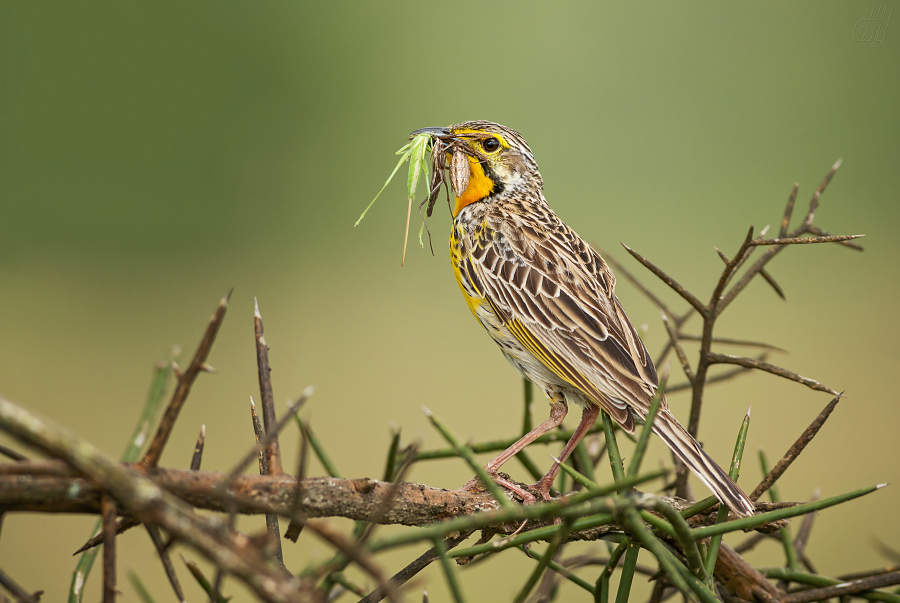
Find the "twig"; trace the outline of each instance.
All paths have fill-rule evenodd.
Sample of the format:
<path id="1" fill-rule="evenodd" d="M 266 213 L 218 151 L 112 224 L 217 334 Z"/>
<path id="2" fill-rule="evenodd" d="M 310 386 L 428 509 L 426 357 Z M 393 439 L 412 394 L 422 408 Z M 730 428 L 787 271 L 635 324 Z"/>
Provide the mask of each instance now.
<path id="1" fill-rule="evenodd" d="M 270 467 L 269 463 L 272 457 L 268 454 L 271 449 L 259 447 L 261 438 L 264 436 L 263 431 L 256 408 L 251 397 L 250 401 L 251 417 L 256 443 L 259 448 L 258 458 L 260 475 L 270 475 Z M 265 514 L 265 520 L 269 539 L 268 546 L 273 550 L 273 555 L 279 563 L 283 564 L 283 554 L 280 539 L 280 531 L 279 522 L 277 514 Z"/>
<path id="2" fill-rule="evenodd" d="M 695 376 L 685 352 L 679 341 L 679 336 L 675 327 L 670 322 L 664 311 L 661 314 L 663 322 L 669 336 L 671 345 L 675 348 L 677 356 L 681 364 L 686 377 L 689 383 L 693 384 Z"/>
<path id="3" fill-rule="evenodd" d="M 342 477 L 331 460 L 324 447 L 311 428 L 309 421 L 302 420 L 299 416 L 295 416 L 295 420 L 300 430 L 305 432 L 311 448 L 328 476 L 335 477 Z"/>
<path id="4" fill-rule="evenodd" d="M 734 547 L 735 552 L 740 553 L 746 552 L 752 550 L 758 544 L 764 540 L 772 537 L 772 535 L 763 533 L 757 532 L 735 546 Z"/>
<path id="5" fill-rule="evenodd" d="M 893 566 L 846 574 L 836 576 L 836 579 L 843 581 L 848 581 L 880 575 L 888 573 L 900 571 L 900 566 L 895 565 Z"/>
<path id="6" fill-rule="evenodd" d="M 544 578 L 541 585 L 535 593 L 533 600 L 538 601 L 549 601 L 553 596 L 552 592 L 558 576 L 564 578 L 575 584 L 593 595 L 596 591 L 596 586 L 578 576 L 552 558 L 547 560 L 547 569 L 553 570 L 554 574 L 545 573 Z M 530 558 L 539 562 L 543 559 L 535 555 L 528 547 L 523 546 L 519 548 Z M 555 557 L 559 556 L 562 550 L 557 550 Z"/>
<path id="7" fill-rule="evenodd" d="M 516 437 L 473 444 L 469 446 L 473 452 L 477 454 L 504 450 L 517 441 L 521 436 Z M 561 430 L 547 433 L 534 440 L 530 446 L 568 441 L 574 430 Z M 439 459 L 457 457 L 456 451 L 452 447 L 435 450 L 417 452 L 416 462 Z M 602 431 L 602 426 L 596 425 L 586 433 L 585 437 Z"/>
<path id="8" fill-rule="evenodd" d="M 0 585 L 1 585 L 22 603 L 39 603 L 43 591 L 37 591 L 31 594 L 26 591 L 19 585 L 7 574 L 0 567 Z"/>
<path id="9" fill-rule="evenodd" d="M 360 536 L 357 544 L 361 545 L 365 543 L 371 535 L 374 525 L 381 524 L 383 520 L 388 514 L 398 495 L 403 484 L 402 482 L 413 463 L 418 447 L 418 443 L 413 443 L 405 451 L 405 458 L 398 471 L 391 486 L 386 493 L 379 507 L 375 509 L 369 524 Z"/>
<path id="10" fill-rule="evenodd" d="M 154 525 L 147 525 L 146 529 L 160 557 L 167 577 L 179 601 L 184 603 L 185 597 L 173 565 L 169 552 L 169 548 L 164 541 L 161 535 L 159 528 Z"/>
<path id="11" fill-rule="evenodd" d="M 4 455 L 14 461 L 19 462 L 30 460 L 26 456 L 4 445 L 0 445 L 0 454 Z"/>
<path id="12" fill-rule="evenodd" d="M 128 530 L 141 524 L 140 523 L 128 517 L 120 517 L 116 526 L 116 531 L 117 535 L 123 533 Z M 97 534 L 90 539 L 80 548 L 73 553 L 73 556 L 82 553 L 103 543 L 103 536 L 102 532 Z"/>
<path id="13" fill-rule="evenodd" d="M 291 515 L 295 515 L 300 509 L 302 493 L 303 493 L 303 480 L 306 474 L 309 444 L 306 428 L 301 425 L 300 432 L 301 436 L 298 455 L 297 476 L 297 484 L 293 495 L 291 507 Z M 284 535 L 284 538 L 296 543 L 303 529 L 303 523 L 292 519 L 289 523 Z"/>
<path id="14" fill-rule="evenodd" d="M 278 433 L 285 427 L 301 408 L 314 391 L 313 386 L 308 386 L 304 391 L 300 398 L 289 408 L 288 412 L 275 426 L 272 430 L 268 431 L 260 441 L 258 445 L 248 452 L 236 466 L 228 473 L 232 479 L 236 479 L 258 455 L 259 447 L 266 448 L 271 440 L 277 437 Z"/>
<path id="15" fill-rule="evenodd" d="M 675 318 L 676 330 L 681 337 L 681 328 L 687 321 L 690 318 L 696 313 L 692 306 L 684 314 L 679 317 Z M 673 349 L 671 340 L 667 340 L 655 362 L 655 366 L 663 366 L 663 363 L 667 357 L 669 352 Z"/>
<path id="16" fill-rule="evenodd" d="M 612 265 L 617 275 L 622 275 L 629 281 L 646 297 L 663 312 L 669 316 L 675 316 L 665 303 L 644 285 L 638 280 L 636 276 L 609 254 L 604 252 L 603 256 L 606 262 Z"/>
<path id="17" fill-rule="evenodd" d="M 182 351 L 176 345 L 171 351 L 167 361 L 158 362 L 154 368 L 151 384 L 141 413 L 121 460 L 130 463 L 138 459 L 152 429 L 158 408 L 166 392 L 174 363 Z M 84 589 L 98 551 L 90 551 L 83 554 L 79 560 L 71 580 L 69 594 L 69 603 L 81 603 L 84 593 Z M 102 541 L 102 533 L 100 519 L 92 532 L 94 545 L 81 549 L 86 551 Z M 119 520 L 117 533 L 120 533 L 138 523 L 124 517 Z M 53 463 L 60 463 L 54 459 Z"/>
<path id="18" fill-rule="evenodd" d="M 606 557 L 588 554 L 570 557 L 562 560 L 560 564 L 564 567 L 571 569 L 594 565 L 605 566 L 609 563 L 610 558 Z M 652 567 L 638 564 L 635 568 L 634 572 L 653 577 L 659 572 Z M 621 565 L 622 561 L 620 558 L 618 565 Z"/>
<path id="19" fill-rule="evenodd" d="M 409 482 L 400 482 L 394 503 L 385 510 L 384 500 L 390 499 L 394 484 L 368 479 L 347 479 L 324 477 L 310 477 L 303 480 L 304 497 L 299 510 L 305 518 L 338 517 L 370 522 L 378 518 L 380 525 L 422 526 L 449 520 L 460 521 L 460 525 L 447 524 L 440 529 L 458 530 L 465 528 L 465 523 L 478 514 L 478 528 L 489 526 L 498 534 L 511 534 L 524 519 L 530 519 L 529 525 L 537 526 L 548 525 L 539 518 L 552 517 L 554 513 L 563 513 L 576 502 L 588 499 L 594 492 L 583 492 L 554 499 L 547 505 L 518 506 L 510 512 L 496 516 L 498 505 L 488 492 L 451 491 Z M 198 509 L 227 512 L 230 505 L 243 514 L 277 513 L 283 516 L 289 516 L 298 481 L 291 476 L 269 477 L 242 475 L 236 478 L 222 473 L 159 468 L 152 473 L 152 483 Z M 79 513 L 98 513 L 101 489 L 84 479 L 74 477 L 32 478 L 23 476 L 13 484 L 5 484 L 0 491 L 0 507 L 12 511 Z M 622 483 L 603 485 L 602 496 L 624 486 L 630 491 L 635 485 L 664 477 L 665 471 L 656 471 L 634 478 L 626 478 Z M 756 504 L 758 512 L 784 508 L 795 503 L 772 504 L 767 502 Z M 712 524 L 714 517 L 709 513 L 699 518 L 692 527 Z M 680 509 L 688 506 L 690 502 L 674 498 L 666 500 Z M 585 532 L 578 539 L 595 540 L 601 533 Z M 128 472 L 128 466 L 117 466 L 118 470 Z"/>
<path id="20" fill-rule="evenodd" d="M 752 369 L 745 367 L 739 367 L 721 373 L 706 379 L 706 384 L 716 383 L 726 381 L 739 376 L 750 373 Z M 691 383 L 680 383 L 667 387 L 667 393 L 672 393 L 680 391 L 689 390 L 693 387 Z M 762 354 L 755 359 L 763 362 L 767 358 L 767 354 Z"/>
<path id="21" fill-rule="evenodd" d="M 340 585 L 350 592 L 354 593 L 358 596 L 365 596 L 366 592 L 362 587 L 351 580 L 342 572 L 334 572 L 332 578 L 335 583 Z"/>
<path id="22" fill-rule="evenodd" d="M 447 556 L 447 547 L 443 539 L 437 539 L 434 545 L 449 589 L 453 598 L 454 603 L 465 603 L 465 599 L 462 590 L 461 586 L 455 572 L 453 564 Z"/>
<path id="23" fill-rule="evenodd" d="M 221 594 L 214 591 L 212 585 L 194 561 L 189 561 L 182 556 L 182 560 L 192 575 L 203 590 L 214 599 L 215 603 L 228 603 L 228 599 L 222 596 Z"/>
<path id="24" fill-rule="evenodd" d="M 888 546 L 878 538 L 875 538 L 875 543 L 876 547 L 881 555 L 895 562 L 900 562 L 900 552 Z"/>
<path id="25" fill-rule="evenodd" d="M 388 482 L 395 481 L 394 475 L 397 469 L 397 462 L 396 462 L 400 444 L 400 429 L 392 423 L 391 426 L 391 442 L 388 449 L 388 453 L 385 465 L 385 468 L 382 480 Z"/>
<path id="26" fill-rule="evenodd" d="M 182 542 L 187 543 L 219 566 L 243 581 L 260 597 L 268 601 L 285 603 L 306 600 L 311 593 L 297 580 L 274 569 L 246 538 L 221 528 L 221 522 L 200 516 L 170 494 L 164 492 L 150 480 L 136 471 L 117 466 L 91 445 L 77 438 L 69 432 L 54 426 L 6 400 L 0 399 L 0 427 L 22 441 L 39 448 L 51 456 L 63 459 L 78 471 L 84 474 L 116 500 L 128 514 L 143 522 L 156 523 Z M 187 472 L 196 477 L 198 472 Z"/>
<path id="27" fill-rule="evenodd" d="M 832 236 L 830 233 L 819 227 L 811 224 L 807 227 L 807 231 L 815 235 L 822 236 Z M 847 241 L 838 241 L 839 244 L 848 248 L 853 249 L 859 251 L 864 251 L 864 249 L 861 245 Z M 781 235 L 782 238 L 785 235 Z"/>
<path id="28" fill-rule="evenodd" d="M 404 452 L 405 459 L 401 465 L 395 479 L 380 503 L 367 521 L 357 521 L 352 537 L 356 539 L 355 547 L 359 552 L 365 553 L 364 545 L 371 536 L 376 525 L 382 523 L 383 519 L 391 509 L 401 488 L 401 481 L 412 464 L 411 460 L 415 455 L 418 444 L 412 444 Z M 319 573 L 328 572 L 328 576 L 322 583 L 320 590 L 324 593 L 329 593 L 335 582 L 332 575 L 343 571 L 350 562 L 350 558 L 339 553 L 331 560 L 322 565 Z M 292 520 L 292 525 L 296 523 L 302 525 L 299 521 Z M 298 508 L 300 503 L 297 501 Z"/>
<path id="29" fill-rule="evenodd" d="M 726 345 L 753 347 L 775 351 L 786 353 L 787 350 L 767 343 L 747 340 L 717 337 L 712 337 L 711 342 Z M 679 340 L 698 341 L 702 341 L 703 336 L 685 333 L 678 333 Z"/>
<path id="30" fill-rule="evenodd" d="M 844 242 L 864 237 L 866 235 L 829 235 L 827 236 L 793 237 L 772 239 L 758 239 L 751 241 L 750 246 L 786 245 L 799 244 L 810 244 L 840 242 Z"/>
<path id="31" fill-rule="evenodd" d="M 722 273 L 718 282 L 713 291 L 708 308 L 709 310 L 707 314 L 711 316 L 718 314 L 717 307 L 721 299 L 723 291 L 736 272 L 743 264 L 752 251 L 751 247 L 753 243 L 754 226 L 751 225 L 742 243 L 734 257 L 729 261 L 718 249 L 716 250 L 725 263 L 725 268 Z M 704 315 L 705 320 L 708 317 Z"/>
<path id="32" fill-rule="evenodd" d="M 755 501 L 774 484 L 816 435 L 830 415 L 841 398 L 842 394 L 838 394 L 823 410 L 768 473 L 750 495 L 750 500 Z"/>
<path id="33" fill-rule="evenodd" d="M 787 238 L 796 238 L 803 234 L 811 232 L 812 222 L 819 203 L 819 199 L 842 161 L 838 160 L 833 166 L 814 193 L 810 202 L 810 206 L 802 224 L 790 233 L 784 232 L 784 225 L 789 221 L 796 193 L 792 193 L 787 207 L 779 236 Z M 767 250 L 744 274 L 738 282 L 723 297 L 718 306 L 718 313 L 721 314 L 724 310 L 748 284 L 756 274 L 760 272 L 772 258 L 787 247 L 784 245 L 777 245 Z"/>
<path id="34" fill-rule="evenodd" d="M 805 551 L 817 513 L 811 513 L 804 516 L 797 534 L 794 541 L 794 548 L 798 556 L 802 557 Z M 809 501 L 813 502 L 819 499 L 820 495 L 818 487 Z"/>
<path id="35" fill-rule="evenodd" d="M 231 291 L 221 300 L 209 323 L 206 331 L 186 371 L 178 375 L 178 384 L 157 430 L 143 458 L 140 462 L 141 467 L 146 470 L 157 466 L 166 444 L 170 436 L 177 418 L 195 380 L 201 372 L 208 372 L 212 369 L 206 362 L 211 349 L 228 307 Z"/>
<path id="36" fill-rule="evenodd" d="M 101 498 L 101 508 L 103 543 L 103 603 L 114 603 L 116 599 L 116 530 L 117 504 L 111 496 L 105 495 Z"/>
<path id="37" fill-rule="evenodd" d="M 781 287 L 769 273 L 769 272 L 764 269 L 760 269 L 759 273 L 762 278 L 772 287 L 775 292 L 782 300 L 786 300 L 786 295 Z"/>
<path id="38" fill-rule="evenodd" d="M 266 433 L 277 423 L 274 405 L 274 398 L 271 379 L 271 370 L 268 355 L 269 346 L 266 342 L 262 320 L 257 299 L 254 297 L 254 326 L 255 332 L 258 370 L 263 420 Z M 277 435 L 267 443 L 265 450 L 269 475 L 281 475 L 283 471 Z"/>
<path id="39" fill-rule="evenodd" d="M 789 197 L 779 231 L 779 238 L 784 238 L 787 234 L 793 210 L 799 189 L 799 183 L 795 183 L 789 196 Z"/>
<path id="40" fill-rule="evenodd" d="M 196 471 L 200 469 L 205 443 L 206 424 L 202 424 L 201 427 L 192 457 L 190 468 L 191 470 Z"/>
<path id="41" fill-rule="evenodd" d="M 733 364 L 745 367 L 764 371 L 802 384 L 814 390 L 830 393 L 833 395 L 839 395 L 836 391 L 823 385 L 818 381 L 804 377 L 798 374 L 766 362 L 750 358 L 710 352 L 707 356 L 710 364 Z"/>
<path id="42" fill-rule="evenodd" d="M 627 246 L 623 244 L 623 246 L 627 251 L 677 293 L 696 309 L 701 315 L 705 316 L 708 311 L 705 305 L 699 299 L 689 292 L 672 278 L 641 255 Z"/>
<path id="43" fill-rule="evenodd" d="M 384 578 L 382 570 L 373 561 L 368 551 L 356 546 L 344 536 L 323 522 L 307 522 L 305 527 L 313 532 L 323 540 L 345 555 L 378 582 L 380 588 L 384 590 L 386 598 L 391 601 L 396 601 L 396 587 Z"/>
<path id="44" fill-rule="evenodd" d="M 662 603 L 662 601 L 667 600 L 670 596 L 678 591 L 666 580 L 663 575 L 656 580 L 648 603 Z M 667 595 L 666 591 L 669 591 Z"/>
<path id="45" fill-rule="evenodd" d="M 515 598 L 513 603 L 523 603 L 531 591 L 537 583 L 550 562 L 571 531 L 572 523 L 571 517 L 563 525 L 542 556 L 538 558 L 538 563 Z M 523 545 L 522 550 L 528 555 L 528 550 Z"/>
<path id="46" fill-rule="evenodd" d="M 840 157 L 833 165 L 832 167 L 820 183 L 813 195 L 810 201 L 808 212 L 804 220 L 803 227 L 807 227 L 812 224 L 819 202 L 821 195 L 826 189 L 842 162 Z"/>
<path id="47" fill-rule="evenodd" d="M 801 572 L 795 572 L 781 568 L 768 568 L 761 571 L 768 577 L 802 582 L 817 585 L 823 585 L 823 587 L 788 594 L 782 599 L 783 603 L 807 603 L 841 596 L 856 595 L 870 600 L 893 601 L 900 599 L 897 595 L 873 591 L 878 588 L 900 584 L 900 571 L 888 573 L 843 583 L 838 580 Z"/>
<path id="48" fill-rule="evenodd" d="M 394 584 L 398 588 L 404 584 L 425 568 L 431 563 L 439 558 L 438 552 L 436 547 L 432 547 L 408 565 L 398 572 L 390 579 L 390 583 Z M 376 603 L 384 599 L 386 592 L 380 587 L 374 590 L 357 603 Z M 452 549 L 465 540 L 471 535 L 472 531 L 468 531 L 447 539 L 443 541 L 445 546 L 448 550 Z"/>

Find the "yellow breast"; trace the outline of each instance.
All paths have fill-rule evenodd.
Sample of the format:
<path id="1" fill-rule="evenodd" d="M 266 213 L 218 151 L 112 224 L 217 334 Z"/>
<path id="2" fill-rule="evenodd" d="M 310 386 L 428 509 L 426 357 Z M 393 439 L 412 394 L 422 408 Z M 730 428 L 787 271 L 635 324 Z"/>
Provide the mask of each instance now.
<path id="1" fill-rule="evenodd" d="M 451 263 L 457 282 L 469 308 L 473 315 L 478 318 L 477 308 L 483 304 L 485 300 L 477 291 L 473 290 L 468 286 L 462 273 L 463 265 L 465 261 L 461 238 L 464 234 L 462 225 L 454 224 L 452 229 L 449 243 Z"/>

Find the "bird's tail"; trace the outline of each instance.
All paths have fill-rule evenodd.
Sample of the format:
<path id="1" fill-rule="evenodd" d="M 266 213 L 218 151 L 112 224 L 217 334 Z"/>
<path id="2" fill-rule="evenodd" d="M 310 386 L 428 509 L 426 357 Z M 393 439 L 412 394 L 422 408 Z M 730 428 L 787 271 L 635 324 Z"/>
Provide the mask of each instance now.
<path id="1" fill-rule="evenodd" d="M 660 409 L 653 423 L 653 430 L 682 461 L 714 494 L 736 514 L 743 517 L 754 515 L 754 505 L 743 491 L 713 459 L 703 450 L 699 444 L 670 413 L 667 409 Z"/>

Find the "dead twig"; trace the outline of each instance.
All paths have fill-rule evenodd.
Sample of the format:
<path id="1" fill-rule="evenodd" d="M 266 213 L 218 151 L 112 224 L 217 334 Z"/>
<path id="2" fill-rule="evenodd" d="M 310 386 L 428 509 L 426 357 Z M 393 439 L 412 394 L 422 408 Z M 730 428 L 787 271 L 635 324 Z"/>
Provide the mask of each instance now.
<path id="1" fill-rule="evenodd" d="M 815 233 L 812 226 L 812 222 L 819 204 L 819 199 L 841 164 L 839 159 L 832 167 L 812 196 L 808 210 L 801 225 L 789 233 L 785 229 L 785 224 L 789 223 L 796 195 L 793 191 L 788 203 L 778 238 L 797 238 L 804 234 Z M 744 274 L 741 278 L 723 297 L 718 306 L 718 313 L 721 314 L 759 272 L 781 251 L 788 248 L 784 245 L 774 245 L 763 254 Z M 847 244 L 846 240 L 839 244 Z"/>
<path id="2" fill-rule="evenodd" d="M 166 575 L 179 601 L 184 603 L 185 597 L 173 565 L 169 551 L 169 547 L 163 539 L 158 526 L 147 525 L 146 529 L 155 547 L 163 565 Z"/>
<path id="3" fill-rule="evenodd" d="M 271 370 L 268 355 L 269 346 L 266 341 L 258 301 L 254 297 L 254 323 L 258 369 L 263 421 L 267 433 L 277 423 L 274 405 L 274 398 L 271 377 Z M 265 450 L 269 475 L 280 475 L 283 471 L 277 434 L 266 444 Z"/>
<path id="4" fill-rule="evenodd" d="M 439 558 L 437 547 L 432 547 L 408 565 L 391 577 L 390 582 L 396 589 L 400 587 L 433 562 Z M 376 603 L 383 600 L 386 594 L 382 587 L 378 587 L 357 603 Z M 447 550 L 454 548 L 469 537 L 472 532 L 468 532 L 443 540 Z"/>
<path id="5" fill-rule="evenodd" d="M 623 247 L 642 264 L 646 267 L 677 293 L 691 305 L 704 317 L 707 313 L 707 308 L 701 301 L 672 278 L 651 262 L 635 251 L 623 244 Z"/>
<path id="6" fill-rule="evenodd" d="M 757 501 L 781 476 L 815 436 L 824 424 L 840 400 L 842 395 L 838 393 L 820 413 L 764 478 L 749 496 L 750 500 Z"/>
<path id="7" fill-rule="evenodd" d="M 187 369 L 182 373 L 176 370 L 178 381 L 175 391 L 156 432 L 143 458 L 139 464 L 144 471 L 157 466 L 166 444 L 174 427 L 175 422 L 197 376 L 202 372 L 209 372 L 213 369 L 206 362 L 219 329 L 226 313 L 232 290 L 221 300 Z"/>
<path id="8" fill-rule="evenodd" d="M 114 603 L 116 598 L 116 527 L 117 507 L 115 499 L 105 494 L 101 499 L 102 532 L 103 540 L 103 590 L 102 599 L 103 603 Z"/>
<path id="9" fill-rule="evenodd" d="M 40 599 L 44 591 L 37 591 L 33 593 L 28 593 L 7 574 L 0 567 L 0 584 L 16 598 L 21 603 L 40 603 Z"/>
<path id="10" fill-rule="evenodd" d="M 732 364 L 742 366 L 746 368 L 759 370 L 773 374 L 804 385 L 814 390 L 829 393 L 833 395 L 839 395 L 836 391 L 823 385 L 819 382 L 805 377 L 772 364 L 751 358 L 730 355 L 718 353 L 709 352 L 707 356 L 709 364 Z"/>
<path id="11" fill-rule="evenodd" d="M 807 231 L 815 235 L 827 237 L 834 235 L 816 226 L 811 224 L 807 227 Z M 863 251 L 864 249 L 861 245 L 847 241 L 838 241 L 839 244 L 848 248 L 859 251 Z M 784 237 L 783 233 L 780 238 Z"/>
<path id="12" fill-rule="evenodd" d="M 200 469 L 205 443 L 206 424 L 202 424 L 201 427 L 192 457 L 190 468 L 195 471 Z"/>
<path id="13" fill-rule="evenodd" d="M 294 492 L 291 507 L 291 515 L 295 515 L 299 511 L 301 503 L 301 499 L 303 491 L 303 480 L 306 476 L 306 471 L 308 458 L 309 442 L 305 424 L 301 424 L 300 431 L 301 438 L 299 448 L 299 453 L 297 473 L 297 485 Z M 303 529 L 303 523 L 291 519 L 283 537 L 296 543 Z"/>
<path id="14" fill-rule="evenodd" d="M 787 350 L 767 343 L 749 340 L 718 337 L 713 337 L 711 342 L 726 345 L 753 347 L 763 349 L 787 353 Z M 679 333 L 678 335 L 680 340 L 697 341 L 702 341 L 702 336 L 688 333 Z"/>
<path id="15" fill-rule="evenodd" d="M 30 460 L 26 456 L 4 445 L 0 445 L 0 454 L 9 458 L 14 461 L 19 462 Z"/>
<path id="16" fill-rule="evenodd" d="M 787 245 L 828 243 L 835 242 L 844 242 L 863 237 L 866 235 L 829 235 L 827 236 L 793 237 L 786 238 L 766 239 L 756 239 L 749 244 L 752 246 Z"/>
<path id="17" fill-rule="evenodd" d="M 795 183 L 789 196 L 779 231 L 779 238 L 783 238 L 786 237 L 799 189 L 799 183 Z"/>
<path id="18" fill-rule="evenodd" d="M 129 515 L 144 523 L 156 524 L 247 584 L 257 595 L 267 601 L 288 603 L 308 600 L 312 591 L 300 581 L 272 568 L 246 537 L 229 530 L 223 530 L 220 522 L 197 515 L 189 506 L 163 490 L 139 472 L 116 464 L 109 460 L 98 450 L 67 431 L 52 425 L 8 401 L 0 399 L 0 428 L 26 443 L 39 448 L 50 456 L 63 459 L 79 472 L 89 477 L 92 482 L 115 499 Z M 195 477 L 200 472 L 187 472 Z"/>
<path id="19" fill-rule="evenodd" d="M 717 383 L 729 380 L 742 375 L 750 373 L 752 369 L 745 367 L 738 367 L 707 378 L 706 381 L 707 384 Z M 680 383 L 670 386 L 666 389 L 667 394 L 692 389 L 692 383 Z M 755 359 L 763 362 L 767 358 L 767 354 L 762 354 Z"/>
<path id="20" fill-rule="evenodd" d="M 607 263 L 612 265 L 617 276 L 619 275 L 623 276 L 629 281 L 646 297 L 663 312 L 668 316 L 674 316 L 674 314 L 663 301 L 645 286 L 636 276 L 609 254 L 603 251 L 598 247 L 594 247 L 603 253 L 600 253 Z"/>
<path id="21" fill-rule="evenodd" d="M 270 475 L 268 450 L 258 446 L 263 435 L 263 429 L 255 405 L 251 397 L 250 403 L 251 415 L 256 444 L 259 448 L 258 457 L 260 475 Z M 265 519 L 268 535 L 269 533 L 269 546 L 272 547 L 274 557 L 283 565 L 283 554 L 280 539 L 280 532 L 278 516 L 275 514 L 266 514 Z"/>
<path id="22" fill-rule="evenodd" d="M 128 530 L 141 524 L 133 519 L 126 517 L 120 517 L 116 525 L 116 535 L 120 534 Z M 102 544 L 103 540 L 103 533 L 101 532 L 88 540 L 84 545 L 73 553 L 73 556 Z"/>
<path id="23" fill-rule="evenodd" d="M 249 451 L 235 467 L 228 473 L 232 479 L 236 479 L 258 455 L 258 451 L 261 446 L 264 450 L 267 447 L 270 441 L 275 439 L 280 432 L 290 421 L 301 408 L 314 391 L 313 387 L 309 386 L 304 391 L 300 398 L 288 409 L 288 413 L 269 431 L 265 435 L 255 447 Z"/>
<path id="24" fill-rule="evenodd" d="M 740 554 L 752 550 L 758 544 L 764 540 L 772 537 L 772 535 L 758 532 L 752 535 L 734 547 L 734 551 Z"/>
<path id="25" fill-rule="evenodd" d="M 794 541 L 794 548 L 799 558 L 803 557 L 816 518 L 818 513 L 809 513 L 803 517 L 800 527 Z M 819 499 L 820 493 L 817 488 L 808 502 L 814 502 Z"/>
<path id="26" fill-rule="evenodd" d="M 663 311 L 661 314 L 663 322 L 669 336 L 671 345 L 675 348 L 677 356 L 682 365 L 683 370 L 689 383 L 693 385 L 695 376 L 685 352 L 679 341 L 679 337 L 675 326 L 672 325 L 666 314 Z"/>
<path id="27" fill-rule="evenodd" d="M 900 570 L 879 575 L 825 587 L 788 594 L 782 599 L 782 603 L 808 603 L 838 597 L 853 595 L 892 585 L 900 584 Z"/>

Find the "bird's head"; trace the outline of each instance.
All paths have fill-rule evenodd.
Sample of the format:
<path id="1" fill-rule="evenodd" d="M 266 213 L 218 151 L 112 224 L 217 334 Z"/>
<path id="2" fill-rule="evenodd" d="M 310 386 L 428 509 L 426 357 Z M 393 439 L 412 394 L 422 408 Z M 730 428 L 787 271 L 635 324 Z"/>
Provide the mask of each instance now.
<path id="1" fill-rule="evenodd" d="M 542 190 L 542 180 L 532 153 L 525 139 L 515 130 L 493 122 L 479 120 L 464 122 L 445 128 L 424 128 L 411 134 L 428 133 L 448 145 L 448 161 L 454 152 L 464 152 L 469 163 L 469 178 L 464 190 L 456 192 L 456 205 L 453 211 L 454 218 L 465 206 L 478 202 L 488 202 L 502 195 L 514 194 L 517 190 L 528 189 L 533 192 Z"/>

